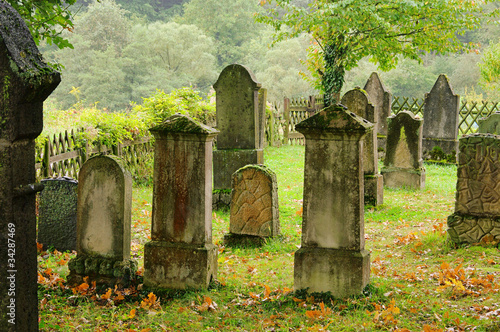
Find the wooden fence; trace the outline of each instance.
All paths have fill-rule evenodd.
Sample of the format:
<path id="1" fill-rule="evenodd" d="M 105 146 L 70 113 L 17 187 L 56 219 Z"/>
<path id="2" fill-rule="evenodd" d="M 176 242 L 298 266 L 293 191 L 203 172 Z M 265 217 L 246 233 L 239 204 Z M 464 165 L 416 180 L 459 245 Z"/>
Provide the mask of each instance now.
<path id="1" fill-rule="evenodd" d="M 79 170 L 85 161 L 93 155 L 99 153 L 112 153 L 123 158 L 132 169 L 139 170 L 145 167 L 145 163 L 152 158 L 153 152 L 153 147 L 149 137 L 141 138 L 131 141 L 125 141 L 114 146 L 92 146 L 88 143 L 84 144 L 79 144 L 81 135 L 84 130 L 71 130 L 48 137 L 43 146 L 36 149 L 36 164 L 35 164 L 37 180 L 54 177 L 66 176 L 77 179 Z"/>
<path id="2" fill-rule="evenodd" d="M 285 98 L 282 109 L 280 105 L 275 105 L 275 111 L 272 116 L 282 116 L 284 120 L 283 123 L 283 136 L 282 140 L 283 144 L 304 144 L 304 140 L 303 135 L 294 130 L 295 125 L 319 111 L 323 106 L 323 101 L 321 97 L 311 96 L 308 98 L 289 99 Z M 500 102 L 474 102 L 465 100 L 461 100 L 459 116 L 459 135 L 465 135 L 477 132 L 478 120 L 488 116 L 495 112 L 500 112 Z M 392 106 L 391 113 L 396 114 L 403 110 L 407 110 L 423 118 L 424 98 L 399 97 L 397 96 L 392 99 Z"/>

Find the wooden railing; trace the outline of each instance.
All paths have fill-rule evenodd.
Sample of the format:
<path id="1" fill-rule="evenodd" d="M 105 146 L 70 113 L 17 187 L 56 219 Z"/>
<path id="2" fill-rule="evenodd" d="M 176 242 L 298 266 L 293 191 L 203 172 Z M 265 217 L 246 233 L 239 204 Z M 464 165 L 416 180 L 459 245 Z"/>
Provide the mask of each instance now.
<path id="1" fill-rule="evenodd" d="M 79 170 L 85 161 L 93 155 L 99 153 L 110 153 L 122 157 L 126 162 L 130 166 L 131 170 L 144 168 L 146 162 L 150 161 L 153 157 L 153 147 L 149 137 L 139 138 L 132 141 L 125 141 L 113 146 L 93 146 L 87 143 L 81 144 L 79 138 L 83 130 L 71 130 L 48 137 L 43 146 L 36 149 L 36 162 L 35 166 L 37 179 L 66 176 L 77 179 Z"/>

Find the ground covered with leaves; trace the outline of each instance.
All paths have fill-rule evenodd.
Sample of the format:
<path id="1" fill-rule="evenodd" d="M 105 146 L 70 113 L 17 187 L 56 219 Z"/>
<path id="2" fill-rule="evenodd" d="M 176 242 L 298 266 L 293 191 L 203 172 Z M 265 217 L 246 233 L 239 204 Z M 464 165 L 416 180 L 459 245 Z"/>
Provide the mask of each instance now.
<path id="1" fill-rule="evenodd" d="M 422 331 L 426 332 L 449 331 L 500 331 L 500 253 L 493 238 L 476 245 L 456 246 L 446 240 L 446 218 L 454 212 L 456 166 L 426 165 L 427 173 L 425 190 L 384 190 L 383 206 L 365 208 L 365 228 L 366 248 L 371 251 L 371 273 L 369 285 L 360 296 L 344 299 L 335 299 L 326 294 L 309 294 L 293 291 L 293 253 L 300 247 L 304 151 L 301 146 L 286 146 L 279 148 L 266 148 L 264 161 L 278 176 L 280 215 L 282 235 L 259 248 L 230 248 L 223 245 L 223 237 L 229 228 L 229 212 L 213 211 L 214 242 L 219 248 L 218 278 L 208 290 L 189 290 L 183 291 L 148 289 L 142 285 L 143 246 L 150 238 L 152 187 L 134 187 L 132 227 L 132 255 L 139 263 L 137 282 L 128 288 L 101 288 L 85 282 L 74 288 L 67 287 L 65 280 L 68 260 L 76 254 L 40 250 L 38 258 L 40 331 L 400 331 Z"/>

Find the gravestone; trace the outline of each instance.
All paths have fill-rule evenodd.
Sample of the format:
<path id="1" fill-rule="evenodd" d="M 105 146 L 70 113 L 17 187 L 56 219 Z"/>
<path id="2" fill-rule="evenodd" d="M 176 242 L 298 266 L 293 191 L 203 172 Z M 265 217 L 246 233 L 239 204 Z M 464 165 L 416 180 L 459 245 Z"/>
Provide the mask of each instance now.
<path id="1" fill-rule="evenodd" d="M 375 113 L 377 116 L 376 122 L 377 148 L 385 151 L 385 145 L 387 134 L 387 118 L 391 115 L 392 95 L 385 87 L 381 81 L 377 73 L 373 72 L 365 84 L 364 89 L 369 96 L 370 101 L 373 105 L 375 109 Z"/>
<path id="2" fill-rule="evenodd" d="M 294 290 L 307 290 L 311 292 L 329 292 L 337 298 L 360 294 L 369 281 L 370 266 L 369 253 L 365 248 L 364 227 L 364 207 L 362 138 L 373 129 L 373 124 L 338 105 L 325 109 L 295 126 L 296 130 L 305 135 L 305 150 L 303 216 L 301 248 L 295 253 L 294 272 Z"/>
<path id="3" fill-rule="evenodd" d="M 63 178 L 45 179 L 41 181 L 44 186 L 44 190 L 39 194 L 39 200 L 38 243 L 43 244 L 43 249 L 53 248 L 61 252 L 77 250 L 76 244 L 77 202 L 77 192 L 78 182 L 72 178 L 62 177 Z"/>
<path id="4" fill-rule="evenodd" d="M 426 172 L 423 166 L 422 153 L 422 132 L 423 120 L 418 118 L 412 113 L 408 111 L 403 111 L 388 118 L 388 132 L 386 148 L 386 154 L 381 172 L 384 178 L 384 185 L 388 187 L 395 188 L 407 187 L 409 188 L 420 189 L 424 188 Z"/>
<path id="5" fill-rule="evenodd" d="M 455 94 L 446 75 L 441 74 L 431 90 L 425 97 L 423 112 L 424 123 L 423 128 L 423 132 L 422 151 L 424 158 L 429 159 L 432 151 L 435 154 L 441 152 L 451 157 L 447 158 L 455 160 L 458 150 L 458 135 L 460 96 Z"/>
<path id="6" fill-rule="evenodd" d="M 150 287 L 174 289 L 197 288 L 207 288 L 211 280 L 216 279 L 217 271 L 217 248 L 212 242 L 212 143 L 218 131 L 197 122 L 187 116 L 176 114 L 169 118 L 161 124 L 150 130 L 155 138 L 154 178 L 151 241 L 145 244 L 144 265 L 144 284 Z"/>
<path id="7" fill-rule="evenodd" d="M 214 86 L 216 93 L 216 109 L 217 129 L 221 132 L 217 137 L 217 149 L 214 153 L 213 159 L 214 175 L 214 188 L 216 192 L 214 199 L 215 206 L 220 207 L 227 204 L 230 200 L 232 174 L 241 167 L 250 164 L 263 164 L 263 156 L 265 112 L 265 92 L 261 97 L 261 102 L 259 103 L 259 91 L 262 85 L 257 82 L 252 72 L 242 65 L 234 64 L 228 66 L 223 70 Z"/>
<path id="8" fill-rule="evenodd" d="M 276 174 L 270 169 L 263 165 L 249 165 L 240 169 L 233 174 L 232 185 L 232 197 L 230 215 L 230 224 L 229 233 L 225 237 L 225 244 L 230 245 L 255 244 L 260 245 L 265 243 L 265 239 L 279 235 L 280 231 L 278 194 Z"/>
<path id="9" fill-rule="evenodd" d="M 363 139 L 363 163 L 365 203 L 376 206 L 383 204 L 383 178 L 378 169 L 377 134 L 375 130 L 365 135 Z M 367 93 L 358 87 L 345 93 L 341 100 L 341 104 L 347 107 L 348 110 L 374 124 L 375 129 L 378 117 L 374 107 L 370 102 Z"/>
<path id="10" fill-rule="evenodd" d="M 130 259 L 132 187 L 132 178 L 123 160 L 118 157 L 109 155 L 97 155 L 86 161 L 82 166 L 79 172 L 79 177 L 77 202 L 77 257 L 70 260 L 68 264 L 69 270 L 68 281 L 69 285 L 78 285 L 84 282 L 84 277 L 89 276 L 88 282 L 94 281 L 98 284 L 111 286 L 117 284 L 126 286 L 133 280 L 137 267 L 137 263 Z"/>
<path id="11" fill-rule="evenodd" d="M 462 137 L 459 142 L 455 213 L 448 217 L 448 233 L 451 240 L 456 243 L 500 242 L 500 136 L 489 134 L 478 133 Z"/>
<path id="12" fill-rule="evenodd" d="M 488 133 L 497 135 L 500 134 L 500 112 L 495 112 L 489 116 L 484 118 L 479 119 L 478 124 L 479 122 L 478 133 Z"/>
<path id="13" fill-rule="evenodd" d="M 36 226 L 36 193 L 42 190 L 43 186 L 35 181 L 35 139 L 43 130 L 43 102 L 60 82 L 60 74 L 45 63 L 22 17 L 5 0 L 0 0 L 0 178 L 0 326 L 0 331 L 18 331 L 22 332 L 38 330 L 37 267 Z"/>

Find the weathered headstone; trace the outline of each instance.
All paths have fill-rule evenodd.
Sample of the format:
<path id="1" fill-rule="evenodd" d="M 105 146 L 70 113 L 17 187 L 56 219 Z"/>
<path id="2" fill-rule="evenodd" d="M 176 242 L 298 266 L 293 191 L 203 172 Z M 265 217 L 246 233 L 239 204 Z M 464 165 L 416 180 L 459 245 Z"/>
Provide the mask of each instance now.
<path id="1" fill-rule="evenodd" d="M 460 138 L 459 149 L 456 194 L 455 213 L 448 217 L 448 233 L 452 241 L 458 243 L 500 242 L 500 136 L 489 134 L 473 134 Z"/>
<path id="2" fill-rule="evenodd" d="M 423 166 L 422 153 L 422 126 L 424 121 L 418 118 L 412 113 L 408 111 L 403 111 L 388 118 L 388 131 L 386 148 L 386 154 L 381 172 L 384 178 L 384 185 L 388 187 L 395 188 L 405 187 L 417 189 L 424 188 L 426 171 Z"/>
<path id="3" fill-rule="evenodd" d="M 363 139 L 363 163 L 365 203 L 376 206 L 383 204 L 383 179 L 378 170 L 377 134 L 374 129 L 371 132 L 366 134 Z M 341 100 L 341 104 L 347 107 L 348 110 L 374 124 L 375 129 L 378 116 L 375 111 L 375 107 L 370 102 L 367 93 L 359 88 L 356 88 L 345 93 Z"/>
<path id="4" fill-rule="evenodd" d="M 364 207 L 362 139 L 373 128 L 373 124 L 351 112 L 337 105 L 328 108 L 296 125 L 296 130 L 304 134 L 306 140 L 305 153 L 303 216 L 301 248 L 295 253 L 294 286 L 296 290 L 308 289 L 309 292 L 329 292 L 336 297 L 344 297 L 361 293 L 369 281 L 370 267 L 369 252 L 364 249 Z"/>
<path id="5" fill-rule="evenodd" d="M 44 187 L 40 184 L 35 184 L 35 138 L 41 133 L 43 126 L 43 102 L 60 82 L 60 74 L 45 63 L 22 17 L 5 0 L 0 0 L 0 178 L 0 319 L 0 331 L 38 331 L 37 266 L 36 227 L 36 193 Z"/>
<path id="6" fill-rule="evenodd" d="M 433 150 L 439 150 L 455 159 L 458 151 L 458 135 L 460 96 L 455 94 L 446 75 L 441 74 L 431 90 L 425 97 L 423 113 L 424 122 L 423 129 L 423 133 L 422 152 L 424 157 L 428 158 Z"/>
<path id="7" fill-rule="evenodd" d="M 238 170 L 233 174 L 232 185 L 232 197 L 230 215 L 230 222 L 229 233 L 225 237 L 225 243 L 231 245 L 235 244 L 239 245 L 248 243 L 253 244 L 260 244 L 264 243 L 266 238 L 277 236 L 280 232 L 278 195 L 276 174 L 270 169 L 263 165 L 248 165 Z"/>
<path id="8" fill-rule="evenodd" d="M 500 134 L 500 112 L 495 112 L 489 116 L 484 118 L 479 119 L 478 124 L 479 122 L 478 133 L 488 133 L 497 135 Z"/>
<path id="9" fill-rule="evenodd" d="M 85 277 L 89 276 L 89 282 L 94 280 L 98 284 L 115 285 L 113 284 L 127 285 L 131 282 L 135 275 L 137 268 L 136 262 L 130 259 L 132 186 L 132 178 L 124 163 L 119 157 L 113 156 L 98 155 L 86 161 L 82 166 L 79 173 L 77 215 L 77 257 L 72 259 L 68 264 L 70 273 L 67 278 L 69 285 L 77 285 L 83 282 Z"/>
<path id="10" fill-rule="evenodd" d="M 382 83 L 377 73 L 373 72 L 365 84 L 364 89 L 369 96 L 370 101 L 373 105 L 375 109 L 375 114 L 377 115 L 376 124 L 377 142 L 378 149 L 382 148 L 385 152 L 385 145 L 387 134 L 387 118 L 391 115 L 392 95 L 385 87 Z"/>
<path id="11" fill-rule="evenodd" d="M 234 64 L 228 66 L 223 70 L 214 86 L 216 93 L 216 108 L 217 128 L 220 132 L 217 138 L 217 149 L 214 153 L 213 160 L 214 166 L 214 188 L 218 195 L 214 195 L 214 199 L 222 202 L 230 200 L 231 182 L 232 174 L 241 167 L 250 164 L 263 164 L 263 146 L 265 115 L 265 100 L 261 100 L 263 107 L 259 107 L 259 91 L 262 85 L 257 82 L 252 72 L 242 65 Z M 226 198 L 220 196 L 225 194 Z M 261 99 L 265 97 L 264 93 Z"/>
<path id="12" fill-rule="evenodd" d="M 187 116 L 176 114 L 151 130 L 155 138 L 154 178 L 151 241 L 145 244 L 144 265 L 144 284 L 150 287 L 174 289 L 197 288 L 207 288 L 211 280 L 217 277 L 217 248 L 212 242 L 212 146 L 217 130 L 198 123 Z"/>
<path id="13" fill-rule="evenodd" d="M 44 190 L 39 194 L 39 214 L 37 242 L 43 244 L 44 249 L 53 248 L 61 252 L 77 250 L 76 244 L 77 202 L 77 192 L 78 182 L 72 178 L 62 177 L 63 178 L 45 179 L 41 181 L 44 186 Z"/>

